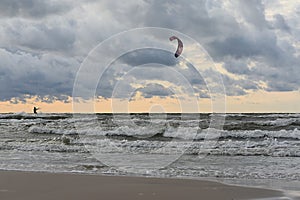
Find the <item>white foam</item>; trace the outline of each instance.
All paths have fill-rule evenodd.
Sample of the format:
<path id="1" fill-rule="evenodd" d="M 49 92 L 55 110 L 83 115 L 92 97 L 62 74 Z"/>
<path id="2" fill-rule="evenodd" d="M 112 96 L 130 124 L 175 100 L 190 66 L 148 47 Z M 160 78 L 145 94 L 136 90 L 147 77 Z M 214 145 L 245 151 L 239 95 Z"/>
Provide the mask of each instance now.
<path id="1" fill-rule="evenodd" d="M 298 122 L 299 120 L 300 119 L 292 118 L 278 118 L 280 119 L 272 120 L 264 121 L 254 122 L 260 125 L 265 125 L 280 126 L 287 126 L 295 122 Z"/>

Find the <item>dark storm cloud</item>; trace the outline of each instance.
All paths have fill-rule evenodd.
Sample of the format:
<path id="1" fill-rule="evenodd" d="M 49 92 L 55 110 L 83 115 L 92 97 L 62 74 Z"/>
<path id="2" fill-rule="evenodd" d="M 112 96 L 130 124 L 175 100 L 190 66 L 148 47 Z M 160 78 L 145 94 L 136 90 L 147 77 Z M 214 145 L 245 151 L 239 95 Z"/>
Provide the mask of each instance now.
<path id="1" fill-rule="evenodd" d="M 286 83 L 286 81 L 269 81 L 268 84 L 268 88 L 265 90 L 270 91 L 278 91 L 283 92 L 294 91 L 298 89 L 300 87 L 295 86 L 294 84 Z"/>
<path id="2" fill-rule="evenodd" d="M 172 53 L 164 50 L 156 49 L 152 49 L 147 49 L 137 50 L 127 53 L 118 58 L 109 66 L 101 77 L 98 86 L 97 91 L 97 95 L 106 98 L 110 98 L 113 96 L 119 98 L 128 98 L 131 93 L 136 93 L 134 87 L 130 84 L 148 80 L 165 80 L 170 78 L 165 77 L 169 75 L 165 73 L 165 70 L 160 70 L 161 68 L 166 67 L 175 67 L 176 64 L 178 64 L 178 59 L 175 59 L 173 51 Z M 150 89 L 154 89 L 154 86 L 150 85 Z M 141 92 L 147 91 L 145 90 L 136 90 Z M 130 76 L 126 76 L 128 72 Z M 139 70 L 131 71 L 135 69 Z"/>
<path id="3" fill-rule="evenodd" d="M 5 101 L 16 98 L 20 101 L 25 101 L 26 98 L 36 96 L 46 102 L 50 102 L 54 100 L 66 101 L 66 96 L 71 96 L 75 73 L 79 65 L 76 60 L 63 58 L 63 57 L 51 55 L 34 56 L 29 53 L 19 51 L 16 55 L 3 49 L 0 49 L 0 56 L 1 60 L 0 65 L 0 94 L 1 92 L 0 100 Z"/>
<path id="4" fill-rule="evenodd" d="M 97 96 L 105 98 L 111 98 L 113 95 L 114 89 L 118 83 L 118 79 L 125 75 L 128 69 L 123 64 L 121 67 L 118 65 L 112 65 L 112 66 L 107 68 L 107 69 L 104 73 L 100 78 L 96 93 L 96 97 Z M 125 95 L 132 90 L 132 89 L 131 85 L 127 82 L 123 82 L 123 83 L 119 85 L 117 85 L 123 87 L 117 91 L 117 94 L 115 94 L 116 97 L 121 98 L 125 98 L 129 95 Z"/>
<path id="5" fill-rule="evenodd" d="M 300 82 L 294 80 L 299 72 L 299 69 L 295 69 L 295 64 L 300 62 L 299 57 L 295 56 L 295 46 L 291 43 L 281 43 L 278 35 L 273 29 L 273 21 L 267 21 L 265 15 L 265 5 L 259 0 L 253 1 L 229 1 L 231 9 L 225 9 L 224 5 L 218 8 L 215 13 L 209 16 L 204 9 L 203 1 L 176 2 L 172 1 L 163 1 L 158 3 L 155 1 L 148 1 L 149 5 L 149 9 L 146 15 L 145 24 L 149 26 L 161 26 L 171 28 L 182 31 L 191 35 L 204 45 L 215 61 L 224 62 L 224 67 L 230 72 L 245 76 L 251 82 L 257 81 L 256 86 L 260 80 L 268 83 L 269 89 L 276 90 L 275 84 L 282 81 L 282 86 L 277 88 L 281 91 L 285 88 L 288 92 L 291 88 L 299 88 Z M 286 31 L 290 28 L 284 18 L 280 15 L 275 15 L 275 27 Z M 250 61 L 262 63 L 258 67 L 265 67 L 267 72 L 262 76 L 256 72 L 261 70 L 259 69 L 249 70 Z M 267 73 L 272 67 L 279 68 L 276 70 L 277 80 Z M 290 77 L 285 76 L 287 71 Z M 198 12 L 193 12 L 196 7 Z M 238 94 L 244 94 L 241 90 Z M 229 87 L 226 91 L 230 91 Z"/>
<path id="6" fill-rule="evenodd" d="M 130 0 L 124 3 L 109 0 L 95 1 L 76 1 L 76 4 L 68 0 L 54 0 L 50 1 L 36 0 L 1 0 L 0 6 L 0 84 L 1 100 L 17 100 L 24 101 L 28 96 L 38 95 L 41 100 L 49 102 L 56 100 L 66 101 L 66 96 L 71 96 L 73 84 L 78 67 L 89 51 L 102 41 L 112 35 L 131 28 L 150 26 L 155 26 L 174 29 L 188 35 L 200 43 L 214 60 L 233 76 L 223 75 L 227 95 L 243 95 L 252 90 L 264 89 L 270 91 L 294 91 L 299 89 L 300 81 L 298 77 L 300 69 L 299 47 L 297 43 L 300 33 L 297 14 L 285 17 L 284 13 L 271 13 L 271 19 L 266 18 L 266 8 L 271 5 L 273 1 L 254 0 L 250 1 L 216 1 L 207 8 L 205 0 L 174 1 L 170 0 Z M 196 93 L 203 97 L 210 97 L 203 78 L 191 66 L 186 69 L 181 69 L 178 62 L 171 53 L 160 50 L 146 49 L 127 53 L 115 63 L 115 67 L 105 73 L 100 81 L 97 94 L 102 97 L 109 98 L 121 77 L 134 66 L 150 63 L 158 63 L 175 69 L 189 81 Z M 155 80 L 170 80 L 170 75 L 165 71 L 157 72 L 154 68 L 138 72 L 130 81 Z M 151 85 L 139 90 L 144 97 L 168 95 L 168 90 L 157 85 Z M 124 82 L 119 95 L 123 96 L 135 89 L 132 85 Z M 265 83 L 263 88 L 260 83 Z"/>
<path id="7" fill-rule="evenodd" d="M 137 66 L 150 63 L 156 63 L 168 66 L 173 66 L 177 64 L 178 64 L 178 59 L 175 58 L 173 53 L 164 50 L 156 49 L 143 49 L 141 50 L 136 50 L 132 52 L 130 52 L 126 54 L 121 57 L 121 62 L 125 63 L 131 66 Z"/>
<path id="8" fill-rule="evenodd" d="M 187 68 L 182 69 L 182 68 L 177 69 L 178 72 L 184 76 L 191 86 L 196 94 L 202 98 L 209 98 L 209 92 L 206 84 L 207 84 L 202 76 L 191 63 L 187 63 L 186 66 Z"/>
<path id="9" fill-rule="evenodd" d="M 210 45 L 211 52 L 213 53 L 214 57 L 216 57 L 217 55 L 218 60 L 223 59 L 223 57 L 227 56 L 231 56 L 237 58 L 249 57 L 259 55 L 260 53 L 257 47 L 254 42 L 256 41 L 249 38 L 244 37 L 240 36 L 236 36 L 234 37 L 229 37 L 223 40 L 219 40 L 213 41 Z"/>
<path id="10" fill-rule="evenodd" d="M 66 2 L 55 0 L 1 0 L 0 3 L 0 16 L 5 17 L 23 17 L 36 18 L 36 19 L 47 16 L 48 15 L 60 14 L 65 12 L 71 9 L 72 7 L 71 5 L 66 3 Z"/>
<path id="11" fill-rule="evenodd" d="M 231 96 L 241 96 L 247 94 L 249 90 L 255 90 L 259 89 L 259 86 L 253 81 L 249 79 L 233 79 L 226 75 L 222 75 L 224 86 L 226 91 L 226 95 Z"/>
<path id="12" fill-rule="evenodd" d="M 151 98 L 156 96 L 161 97 L 165 97 L 172 96 L 174 93 L 169 89 L 160 84 L 152 83 L 151 84 L 147 84 L 145 87 L 137 89 L 136 92 L 141 92 L 142 96 L 146 98 Z"/>
<path id="13" fill-rule="evenodd" d="M 300 81 L 297 75 L 294 75 L 294 73 L 298 73 L 298 66 L 293 65 L 295 66 L 287 66 L 286 70 L 279 68 L 267 68 L 267 71 L 259 71 L 258 73 L 257 69 L 252 76 L 259 76 L 261 80 L 264 80 L 267 84 L 267 88 L 264 88 L 268 91 L 296 91 L 298 90 L 300 85 Z"/>
<path id="14" fill-rule="evenodd" d="M 244 59 L 239 59 L 237 60 L 233 58 L 229 57 L 230 58 L 226 58 L 226 62 L 223 65 L 223 66 L 227 71 L 232 73 L 235 74 L 250 74 L 251 72 L 248 66 L 248 62 Z"/>
<path id="15" fill-rule="evenodd" d="M 226 57 L 230 56 L 234 59 L 238 60 L 242 60 L 246 58 L 255 60 L 257 56 L 258 57 L 263 57 L 266 61 L 268 60 L 273 65 L 277 64 L 285 59 L 284 56 L 285 55 L 281 47 L 278 46 L 277 40 L 277 36 L 272 32 L 268 30 L 264 30 L 266 31 L 252 32 L 247 31 L 243 32 L 237 32 L 234 36 L 230 36 L 222 38 L 218 38 L 216 39 L 208 45 L 208 49 L 211 54 L 216 61 L 221 61 L 226 62 Z"/>

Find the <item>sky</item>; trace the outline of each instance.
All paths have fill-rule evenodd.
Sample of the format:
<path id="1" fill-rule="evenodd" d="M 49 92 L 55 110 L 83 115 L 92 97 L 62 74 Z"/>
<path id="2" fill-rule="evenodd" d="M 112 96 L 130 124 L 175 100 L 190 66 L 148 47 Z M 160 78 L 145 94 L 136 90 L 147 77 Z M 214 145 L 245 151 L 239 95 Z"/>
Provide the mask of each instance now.
<path id="1" fill-rule="evenodd" d="M 132 112 L 210 112 L 219 111 L 214 105 L 213 81 L 217 72 L 222 81 L 222 86 L 218 80 L 215 85 L 225 88 L 220 93 L 225 97 L 221 103 L 225 105 L 223 112 L 300 112 L 300 0 L 186 0 L 129 0 L 125 3 L 121 1 L 98 0 L 0 0 L 0 113 L 13 112 L 31 112 L 34 105 L 40 107 L 40 112 L 74 112 L 74 85 L 86 61 L 90 59 L 91 51 L 97 49 L 102 42 L 108 41 L 106 48 L 97 55 L 98 64 L 100 69 L 104 67 L 99 63 L 129 46 L 159 47 L 138 49 L 117 56 L 101 75 L 95 89 L 93 99 L 83 98 L 79 101 L 82 106 L 91 102 L 94 106 L 94 112 L 123 112 L 123 105 Z M 176 43 L 149 31 L 146 38 L 138 34 L 123 39 L 127 42 L 109 44 L 110 38 L 118 34 L 144 27 L 156 27 L 169 30 L 175 34 L 184 35 L 184 55 L 176 59 L 171 51 L 176 49 Z M 95 86 L 90 86 L 91 76 L 98 75 L 96 71 L 90 70 L 77 87 L 88 91 Z M 202 52 L 195 51 L 192 41 L 202 46 Z M 191 96 L 198 102 L 197 106 L 191 103 Z M 183 105 L 192 105 L 184 110 Z"/>

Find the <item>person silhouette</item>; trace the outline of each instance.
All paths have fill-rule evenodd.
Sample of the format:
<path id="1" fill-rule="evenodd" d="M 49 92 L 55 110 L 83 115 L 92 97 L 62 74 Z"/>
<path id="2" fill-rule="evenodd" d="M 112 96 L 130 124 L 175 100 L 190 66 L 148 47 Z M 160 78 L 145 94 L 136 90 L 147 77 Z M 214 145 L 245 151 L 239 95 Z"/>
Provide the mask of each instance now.
<path id="1" fill-rule="evenodd" d="M 33 110 L 34 114 L 37 114 L 37 110 L 39 110 L 39 108 L 38 107 L 34 107 Z"/>

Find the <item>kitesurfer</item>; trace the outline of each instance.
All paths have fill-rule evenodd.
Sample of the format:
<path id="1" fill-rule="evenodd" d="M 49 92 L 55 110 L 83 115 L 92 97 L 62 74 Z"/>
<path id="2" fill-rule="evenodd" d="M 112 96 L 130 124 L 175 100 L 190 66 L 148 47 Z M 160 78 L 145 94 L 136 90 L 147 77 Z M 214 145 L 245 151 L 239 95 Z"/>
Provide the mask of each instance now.
<path id="1" fill-rule="evenodd" d="M 39 110 L 39 108 L 38 107 L 34 107 L 33 110 L 34 114 L 37 114 L 37 110 Z"/>

